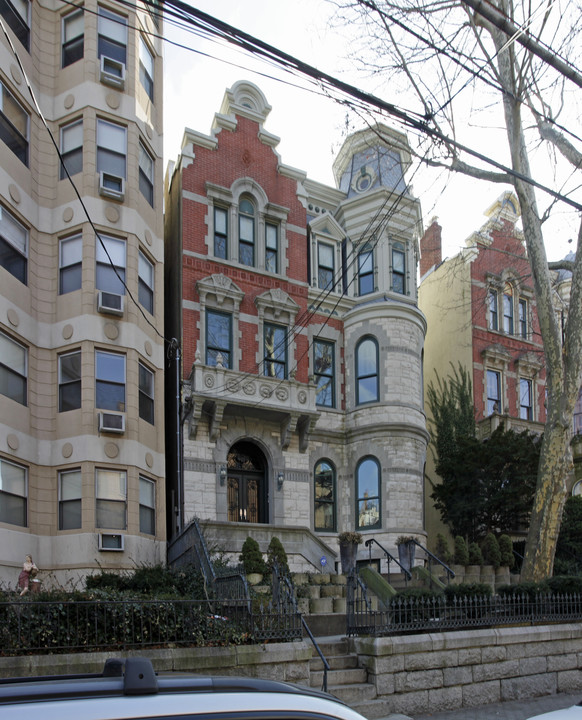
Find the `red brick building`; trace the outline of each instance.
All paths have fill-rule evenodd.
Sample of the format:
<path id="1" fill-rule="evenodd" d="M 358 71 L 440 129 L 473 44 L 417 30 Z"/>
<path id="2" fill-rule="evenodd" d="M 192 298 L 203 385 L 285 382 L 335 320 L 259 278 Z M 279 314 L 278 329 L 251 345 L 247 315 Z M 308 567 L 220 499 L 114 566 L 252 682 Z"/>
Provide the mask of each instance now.
<path id="1" fill-rule="evenodd" d="M 184 464 L 169 468 L 170 520 L 174 529 L 195 515 L 207 521 L 206 530 L 226 550 L 235 554 L 250 531 L 265 546 L 272 534 L 279 535 L 296 568 L 318 569 L 321 558 L 335 562 L 338 531 L 358 529 L 394 546 L 398 534 L 422 534 L 422 474 L 428 437 L 422 405 L 421 370 L 425 324 L 416 299 L 417 234 L 421 208 L 405 184 L 404 173 L 410 161 L 406 136 L 383 125 L 348 137 L 334 164 L 337 189 L 310 180 L 304 172 L 283 163 L 275 150 L 279 139 L 263 128 L 270 108 L 260 89 L 243 81 L 228 90 L 209 136 L 187 129 L 178 163 L 168 174 L 166 193 L 166 284 L 169 290 L 166 333 L 182 339 L 184 415 L 170 426 L 172 434 L 184 420 Z"/>
<path id="2" fill-rule="evenodd" d="M 419 306 L 426 315 L 428 326 L 425 348 L 425 386 L 439 375 L 443 379 L 459 363 L 471 373 L 479 436 L 486 437 L 502 422 L 508 428 L 541 432 L 545 421 L 545 365 L 530 268 L 522 233 L 516 226 L 520 216 L 518 201 L 513 193 L 507 191 L 487 211 L 489 221 L 467 239 L 466 248 L 453 258 L 442 260 L 440 224 L 434 219 L 421 239 Z M 433 536 L 441 529 L 428 500 L 427 505 L 427 527 Z M 433 459 L 427 465 L 428 482 L 435 481 Z M 431 491 L 427 487 L 427 499 Z"/>

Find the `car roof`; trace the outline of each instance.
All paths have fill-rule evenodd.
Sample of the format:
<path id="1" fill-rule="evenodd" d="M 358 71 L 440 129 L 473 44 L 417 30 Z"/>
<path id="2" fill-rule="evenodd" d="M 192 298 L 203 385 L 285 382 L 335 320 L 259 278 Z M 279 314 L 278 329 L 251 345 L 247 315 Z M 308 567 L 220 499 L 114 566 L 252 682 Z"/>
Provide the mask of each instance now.
<path id="1" fill-rule="evenodd" d="M 343 720 L 362 720 L 360 716 L 336 698 L 320 691 L 283 682 L 243 677 L 218 677 L 185 675 L 174 673 L 156 674 L 148 658 L 135 657 L 124 660 L 108 660 L 102 673 L 96 674 L 0 679 L 0 718 L 18 719 L 42 716 L 42 720 L 64 719 L 81 717 L 85 720 L 185 716 L 223 718 L 227 720 L 238 718 L 315 718 L 328 717 Z"/>

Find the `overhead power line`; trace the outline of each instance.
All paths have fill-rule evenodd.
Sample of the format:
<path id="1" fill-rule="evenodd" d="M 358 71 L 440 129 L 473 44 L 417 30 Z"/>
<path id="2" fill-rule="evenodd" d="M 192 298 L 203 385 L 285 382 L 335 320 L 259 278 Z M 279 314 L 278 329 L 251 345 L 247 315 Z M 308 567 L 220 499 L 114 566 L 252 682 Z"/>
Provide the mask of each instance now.
<path id="1" fill-rule="evenodd" d="M 193 18 L 192 22 L 201 23 L 217 35 L 238 46 L 271 62 L 275 61 L 290 71 L 295 71 L 337 90 L 346 95 L 378 109 L 397 119 L 404 125 L 471 156 L 501 171 L 511 177 L 517 178 L 582 212 L 582 204 L 523 174 L 461 143 L 430 126 L 419 116 L 415 117 L 410 113 L 374 95 L 332 76 L 245 32 L 191 6 L 181 0 L 163 0 L 163 6 L 172 8 L 182 13 L 181 18 L 185 19 L 185 14 Z"/>

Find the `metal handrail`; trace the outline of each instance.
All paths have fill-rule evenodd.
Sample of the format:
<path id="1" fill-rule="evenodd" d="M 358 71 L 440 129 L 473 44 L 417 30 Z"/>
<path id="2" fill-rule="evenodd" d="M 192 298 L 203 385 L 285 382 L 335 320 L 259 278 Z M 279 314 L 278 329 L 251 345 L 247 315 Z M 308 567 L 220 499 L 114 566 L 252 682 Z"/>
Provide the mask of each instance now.
<path id="1" fill-rule="evenodd" d="M 313 644 L 323 664 L 323 677 L 322 690 L 327 693 L 327 674 L 330 669 L 330 665 L 329 664 L 311 631 L 306 622 L 303 616 L 301 614 L 301 619 L 302 625 Z"/>
<path id="2" fill-rule="evenodd" d="M 400 567 L 404 574 L 405 578 L 405 584 L 407 585 L 408 580 L 412 580 L 412 576 L 409 570 L 406 568 L 374 538 L 371 538 L 365 541 L 365 546 L 368 547 L 369 553 L 370 563 L 371 561 L 371 546 L 373 543 L 377 544 L 384 553 L 386 557 L 387 561 L 388 573 L 388 581 L 390 581 L 390 562 L 393 561 Z"/>
<path id="3" fill-rule="evenodd" d="M 435 555 L 414 538 L 411 538 L 410 542 L 412 542 L 417 546 L 424 552 L 425 552 L 429 559 L 429 573 L 431 577 L 430 583 L 432 587 L 432 574 L 431 569 L 432 565 L 432 561 L 436 561 L 436 562 L 443 567 L 447 574 L 447 582 L 456 576 L 453 570 Z"/>

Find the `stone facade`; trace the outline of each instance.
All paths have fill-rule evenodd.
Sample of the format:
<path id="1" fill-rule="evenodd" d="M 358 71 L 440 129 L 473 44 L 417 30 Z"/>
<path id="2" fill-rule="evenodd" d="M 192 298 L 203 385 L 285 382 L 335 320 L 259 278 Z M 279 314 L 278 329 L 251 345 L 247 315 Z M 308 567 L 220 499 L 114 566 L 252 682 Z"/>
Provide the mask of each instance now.
<path id="1" fill-rule="evenodd" d="M 337 561 L 337 532 L 358 529 L 395 551 L 395 537 L 405 532 L 424 540 L 422 475 L 428 438 L 422 400 L 422 359 L 426 323 L 416 304 L 417 231 L 421 209 L 403 179 L 409 163 L 407 137 L 383 125 L 348 137 L 334 162 L 337 189 L 310 180 L 305 173 L 282 163 L 275 150 L 279 139 L 263 128 L 271 107 L 258 87 L 241 81 L 228 90 L 209 136 L 187 129 L 176 166 L 170 168 L 166 183 L 166 240 L 167 308 L 182 305 L 182 313 L 166 317 L 170 333 L 183 339 L 183 378 L 185 383 L 184 468 L 168 469 L 169 492 L 175 499 L 174 530 L 192 517 L 224 523 L 222 550 L 237 554 L 240 534 L 233 531 L 240 523 L 255 535 L 259 526 L 299 528 L 323 541 L 330 566 Z M 312 560 L 297 552 L 290 560 L 294 570 L 315 570 Z"/>
<path id="2" fill-rule="evenodd" d="M 3 140 L 0 144 L 0 472 L 0 581 L 14 588 L 26 553 L 32 554 L 45 584 L 75 582 L 89 571 L 102 567 L 128 568 L 163 560 L 165 553 L 164 343 L 163 339 L 162 92 L 161 18 L 114 1 L 102 6 L 90 0 L 80 10 L 61 2 L 4 4 L 2 14 L 20 61 L 72 179 L 67 179 L 54 146 L 34 106 L 25 79 L 5 36 L 0 39 L 0 70 Z M 15 7 L 27 16 L 24 23 L 16 14 Z M 96 236 L 105 237 L 105 251 Z M 100 549 L 111 542 L 116 548 Z"/>

